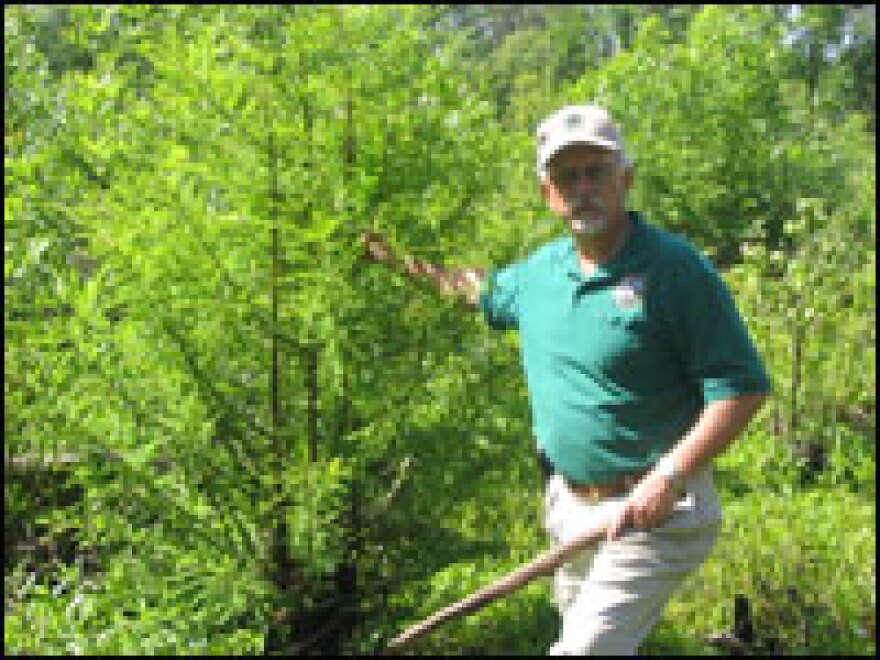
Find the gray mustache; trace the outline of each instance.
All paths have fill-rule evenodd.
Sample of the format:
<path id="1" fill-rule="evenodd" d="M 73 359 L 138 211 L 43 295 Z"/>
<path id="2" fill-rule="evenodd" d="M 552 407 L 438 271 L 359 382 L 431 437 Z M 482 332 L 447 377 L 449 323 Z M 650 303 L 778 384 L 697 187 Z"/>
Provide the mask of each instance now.
<path id="1" fill-rule="evenodd" d="M 571 205 L 573 209 L 580 210 L 580 209 L 591 208 L 601 211 L 605 210 L 601 201 L 593 199 L 577 199 L 572 201 Z"/>

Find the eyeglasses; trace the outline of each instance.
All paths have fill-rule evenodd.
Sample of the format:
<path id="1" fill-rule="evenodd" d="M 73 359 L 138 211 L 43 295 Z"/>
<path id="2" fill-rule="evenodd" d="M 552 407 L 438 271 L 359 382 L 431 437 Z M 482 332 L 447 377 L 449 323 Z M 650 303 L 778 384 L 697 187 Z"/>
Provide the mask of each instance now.
<path id="1" fill-rule="evenodd" d="M 613 167 L 609 165 L 594 165 L 580 168 L 574 167 L 566 167 L 550 172 L 551 177 L 557 185 L 567 188 L 573 187 L 578 181 L 581 175 L 585 177 L 591 184 L 596 185 L 603 183 L 608 180 L 614 171 Z"/>

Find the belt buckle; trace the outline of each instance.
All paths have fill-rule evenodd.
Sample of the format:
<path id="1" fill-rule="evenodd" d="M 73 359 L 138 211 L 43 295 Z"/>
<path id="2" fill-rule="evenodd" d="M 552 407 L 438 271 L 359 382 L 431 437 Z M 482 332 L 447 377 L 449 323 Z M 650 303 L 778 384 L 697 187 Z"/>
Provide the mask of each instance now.
<path id="1" fill-rule="evenodd" d="M 590 487 L 588 491 L 585 496 L 585 498 L 589 504 L 593 505 L 598 503 L 602 499 L 600 489 L 596 487 Z"/>
<path id="2" fill-rule="evenodd" d="M 587 504 L 593 505 L 599 502 L 602 498 L 600 487 L 593 485 L 581 485 L 573 483 L 569 483 L 569 488 L 579 499 Z"/>

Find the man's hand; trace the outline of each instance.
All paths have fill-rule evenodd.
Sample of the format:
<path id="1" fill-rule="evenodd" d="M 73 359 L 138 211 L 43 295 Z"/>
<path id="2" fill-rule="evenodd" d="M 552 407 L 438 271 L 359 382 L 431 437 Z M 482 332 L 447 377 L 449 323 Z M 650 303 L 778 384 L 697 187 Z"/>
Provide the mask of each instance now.
<path id="1" fill-rule="evenodd" d="M 620 537 L 628 525 L 637 530 L 648 530 L 663 524 L 670 518 L 675 503 L 682 493 L 673 487 L 665 477 L 651 470 L 634 488 L 619 510 L 611 519 L 605 538 L 610 541 Z"/>
<path id="2" fill-rule="evenodd" d="M 480 290 L 485 274 L 485 269 L 475 267 L 455 269 L 452 275 L 453 288 L 464 295 L 468 303 L 474 306 L 479 304 Z"/>
<path id="3" fill-rule="evenodd" d="M 448 270 L 406 255 L 398 262 L 390 246 L 384 238 L 374 233 L 365 233 L 360 236 L 359 242 L 367 257 L 390 266 L 396 266 L 413 279 L 422 279 L 430 281 L 444 295 L 459 298 L 474 308 L 478 304 L 480 287 L 484 276 L 484 270 L 480 268 L 461 268 Z"/>
<path id="4" fill-rule="evenodd" d="M 359 239 L 359 244 L 364 251 L 366 256 L 378 262 L 390 263 L 394 257 L 392 251 L 386 240 L 382 237 L 373 233 L 363 233 Z"/>
<path id="5" fill-rule="evenodd" d="M 707 464 L 726 449 L 729 444 L 739 435 L 767 398 L 768 393 L 743 394 L 729 399 L 716 400 L 705 407 L 695 425 L 667 456 L 674 458 L 680 478 L 693 473 L 701 466 Z M 617 538 L 629 523 L 636 529 L 646 530 L 661 525 L 670 517 L 674 503 L 679 493 L 657 469 L 650 472 L 634 489 L 617 514 L 611 519 L 607 535 L 608 540 Z"/>

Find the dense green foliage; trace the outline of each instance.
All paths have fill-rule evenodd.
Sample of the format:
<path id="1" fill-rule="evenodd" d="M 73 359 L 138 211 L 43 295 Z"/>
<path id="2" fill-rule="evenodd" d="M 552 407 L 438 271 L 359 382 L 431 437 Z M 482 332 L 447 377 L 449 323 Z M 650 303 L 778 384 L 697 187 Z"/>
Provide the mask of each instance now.
<path id="1" fill-rule="evenodd" d="M 756 626 L 755 652 L 873 653 L 875 649 L 875 152 L 873 7 L 600 6 L 554 7 L 5 6 L 4 429 L 6 439 L 4 644 L 6 653 L 155 653 L 372 652 L 408 624 L 495 578 L 542 550 L 539 485 L 515 334 L 492 334 L 479 318 L 361 257 L 356 238 L 364 229 L 385 233 L 397 248 L 441 264 L 504 264 L 563 231 L 542 206 L 535 181 L 533 132 L 538 119 L 562 104 L 597 98 L 618 115 L 637 165 L 632 204 L 653 222 L 686 235 L 721 264 L 774 379 L 775 397 L 717 465 L 726 518 L 720 546 L 674 601 L 644 648 L 649 654 L 707 653 L 706 635 L 731 628 L 734 594 L 749 596 Z M 543 653 L 557 632 L 546 580 L 420 640 L 418 653 Z"/>

